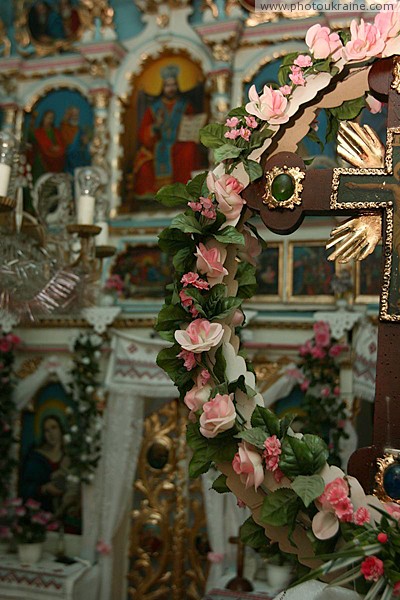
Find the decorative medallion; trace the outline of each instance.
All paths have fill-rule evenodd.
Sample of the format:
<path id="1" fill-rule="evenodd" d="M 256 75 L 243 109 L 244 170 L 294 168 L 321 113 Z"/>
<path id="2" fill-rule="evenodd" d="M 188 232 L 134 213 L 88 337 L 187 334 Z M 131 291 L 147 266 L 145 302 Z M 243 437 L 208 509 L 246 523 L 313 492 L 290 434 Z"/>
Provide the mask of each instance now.
<path id="1" fill-rule="evenodd" d="M 303 189 L 302 181 L 304 177 L 305 173 L 297 167 L 289 167 L 285 166 L 281 167 L 276 166 L 266 173 L 266 179 L 265 192 L 263 196 L 263 202 L 269 209 L 282 208 L 287 208 L 293 210 L 296 205 L 301 205 L 301 193 Z"/>
<path id="2" fill-rule="evenodd" d="M 400 505 L 400 452 L 396 450 L 391 453 L 386 453 L 383 458 L 377 458 L 378 467 L 378 471 L 375 478 L 376 483 L 376 487 L 374 491 L 375 495 L 381 500 L 385 502 L 394 502 Z"/>

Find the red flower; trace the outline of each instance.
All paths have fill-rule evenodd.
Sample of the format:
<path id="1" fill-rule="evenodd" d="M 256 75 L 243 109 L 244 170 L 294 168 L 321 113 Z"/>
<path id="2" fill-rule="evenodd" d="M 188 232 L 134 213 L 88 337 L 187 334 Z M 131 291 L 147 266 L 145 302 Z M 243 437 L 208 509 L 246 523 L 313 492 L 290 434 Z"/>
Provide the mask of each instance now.
<path id="1" fill-rule="evenodd" d="M 380 559 L 375 556 L 369 556 L 362 562 L 361 567 L 361 572 L 366 580 L 375 582 L 379 580 L 383 576 L 384 570 L 383 563 Z"/>

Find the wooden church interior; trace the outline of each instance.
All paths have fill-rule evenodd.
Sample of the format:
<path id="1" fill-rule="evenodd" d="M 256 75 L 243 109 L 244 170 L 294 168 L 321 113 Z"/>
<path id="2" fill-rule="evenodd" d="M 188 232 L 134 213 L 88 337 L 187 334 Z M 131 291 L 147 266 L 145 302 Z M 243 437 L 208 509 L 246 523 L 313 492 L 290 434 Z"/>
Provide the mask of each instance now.
<path id="1" fill-rule="evenodd" d="M 166 344 L 153 328 L 171 277 L 171 259 L 158 248 L 158 236 L 177 212 L 159 205 L 154 197 L 161 184 L 181 182 L 215 166 L 212 154 L 199 144 L 199 129 L 208 122 L 223 123 L 229 109 L 244 103 L 250 88 L 278 82 L 278 69 L 287 54 L 305 49 L 304 36 L 309 27 L 318 22 L 338 31 L 360 13 L 256 12 L 248 0 L 15 0 L 0 3 L 0 156 L 1 227 L 0 246 L 0 403 L 12 416 L 12 443 L 1 447 L 0 469 L 7 484 L 0 492 L 2 507 L 14 497 L 29 497 L 29 486 L 38 485 L 45 510 L 56 510 L 62 526 L 47 534 L 42 557 L 34 569 L 22 566 L 12 540 L 6 534 L 7 508 L 0 511 L 0 598 L 114 600 L 202 600 L 211 589 L 223 589 L 238 576 L 250 582 L 255 593 L 275 594 L 280 586 L 267 575 L 267 560 L 237 542 L 239 527 L 249 514 L 231 496 L 210 490 L 216 472 L 192 480 L 188 476 L 189 451 L 185 438 L 187 411 L 167 375 L 156 364 L 156 355 Z M 246 321 L 240 336 L 253 362 L 264 403 L 281 415 L 293 415 L 297 429 L 304 432 L 311 405 L 306 401 L 308 381 L 297 374 L 303 345 L 313 336 L 315 322 L 329 322 L 332 346 L 341 346 L 340 357 L 323 365 L 316 356 L 309 371 L 343 401 L 335 415 L 311 414 L 313 426 L 328 440 L 337 465 L 345 465 L 356 448 L 370 445 L 372 437 L 382 250 L 380 244 L 366 260 L 343 263 L 328 258 L 338 247 L 325 248 L 332 232 L 345 218 L 308 216 L 297 230 L 284 237 L 256 224 L 266 244 L 257 259 L 258 292 L 245 306 Z M 297 151 L 313 170 L 342 166 L 328 114 L 323 109 Z M 370 125 L 384 142 L 386 131 L 386 107 L 372 105 L 362 108 L 357 122 Z M 165 153 L 151 154 L 149 134 L 151 127 L 171 131 L 172 164 Z M 161 96 L 185 106 L 185 115 L 166 116 L 158 104 Z M 252 598 L 240 584 L 234 597 Z M 79 408 L 78 426 L 74 420 L 75 403 Z"/>

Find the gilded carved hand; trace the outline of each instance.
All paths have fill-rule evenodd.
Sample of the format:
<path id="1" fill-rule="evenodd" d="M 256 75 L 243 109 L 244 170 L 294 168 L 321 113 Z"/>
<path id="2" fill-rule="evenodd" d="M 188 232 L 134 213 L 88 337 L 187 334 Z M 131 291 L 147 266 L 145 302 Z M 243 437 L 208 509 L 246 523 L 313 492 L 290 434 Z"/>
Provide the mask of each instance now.
<path id="1" fill-rule="evenodd" d="M 379 168 L 384 166 L 384 159 L 385 149 L 379 138 L 373 129 L 367 125 L 363 126 L 353 122 L 343 121 L 340 125 L 338 135 L 338 142 L 337 151 L 340 156 L 354 167 L 365 168 Z"/>
<path id="2" fill-rule="evenodd" d="M 326 246 L 327 250 L 335 245 L 335 250 L 327 259 L 333 261 L 337 259 L 339 263 L 345 263 L 352 259 L 358 260 L 362 260 L 372 253 L 381 238 L 382 228 L 382 218 L 380 214 L 373 215 L 369 214 L 352 219 L 346 222 L 332 230 L 331 235 Z"/>

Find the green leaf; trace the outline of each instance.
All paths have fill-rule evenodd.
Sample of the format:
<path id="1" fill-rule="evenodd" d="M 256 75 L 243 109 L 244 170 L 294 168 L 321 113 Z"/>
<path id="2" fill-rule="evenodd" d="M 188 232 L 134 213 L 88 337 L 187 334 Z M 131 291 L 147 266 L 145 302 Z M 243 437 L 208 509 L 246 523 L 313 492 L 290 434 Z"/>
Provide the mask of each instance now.
<path id="1" fill-rule="evenodd" d="M 265 430 L 259 427 L 254 427 L 251 429 L 242 431 L 237 434 L 236 437 L 241 439 L 251 444 L 260 449 L 264 448 L 264 443 L 267 438 L 267 434 L 266 434 Z"/>
<path id="2" fill-rule="evenodd" d="M 174 330 L 179 328 L 180 323 L 190 320 L 190 317 L 186 311 L 179 305 L 164 305 L 159 313 L 155 327 L 155 331 L 161 331 Z"/>
<path id="3" fill-rule="evenodd" d="M 191 199 L 186 189 L 186 186 L 182 183 L 177 183 L 169 185 L 163 187 L 157 192 L 156 196 L 156 200 L 165 206 L 170 207 L 176 207 L 188 204 L 187 203 Z"/>
<path id="4" fill-rule="evenodd" d="M 196 175 L 192 180 L 190 180 L 186 186 L 187 191 L 191 197 L 197 199 L 203 195 L 203 187 L 207 177 L 207 172 Z"/>
<path id="5" fill-rule="evenodd" d="M 252 182 L 259 178 L 263 175 L 263 170 L 261 166 L 258 162 L 248 159 L 244 159 L 243 162 L 244 167 L 246 171 L 249 176 L 250 182 Z"/>
<path id="6" fill-rule="evenodd" d="M 205 147 L 215 149 L 219 148 L 221 146 L 226 144 L 226 139 L 223 134 L 228 130 L 223 124 L 212 123 L 207 125 L 200 130 L 200 141 Z"/>
<path id="7" fill-rule="evenodd" d="M 214 158 L 217 163 L 221 162 L 228 159 L 236 158 L 242 153 L 243 149 L 233 144 L 227 143 L 219 147 L 214 150 Z"/>
<path id="8" fill-rule="evenodd" d="M 230 315 L 241 306 L 243 300 L 241 298 L 231 297 L 220 299 L 215 306 L 213 313 L 208 313 L 208 318 L 211 320 L 219 320 L 224 319 Z"/>
<path id="9" fill-rule="evenodd" d="M 297 52 L 293 53 L 290 53 L 283 57 L 281 65 L 279 69 L 278 76 L 278 80 L 280 87 L 286 84 L 288 80 L 288 76 L 291 70 L 291 66 L 292 66 L 295 59 L 297 58 L 298 54 Z"/>
<path id="10" fill-rule="evenodd" d="M 280 420 L 273 412 L 266 408 L 260 406 L 256 406 L 252 414 L 251 419 L 251 423 L 253 428 L 260 428 L 270 436 L 275 435 L 279 438 L 280 432 Z"/>
<path id="11" fill-rule="evenodd" d="M 162 251 L 168 254 L 175 254 L 181 249 L 190 246 L 194 249 L 195 245 L 188 235 L 184 233 L 178 229 L 166 228 L 159 234 L 158 239 L 159 240 L 158 244 Z"/>
<path id="12" fill-rule="evenodd" d="M 243 543 L 248 546 L 257 550 L 266 546 L 269 540 L 266 537 L 264 528 L 256 523 L 251 516 L 241 525 L 240 530 L 240 538 Z"/>
<path id="13" fill-rule="evenodd" d="M 225 461 L 232 461 L 237 449 L 237 443 L 233 436 L 236 432 L 236 428 L 223 433 L 212 439 L 208 439 L 201 435 L 198 423 L 189 423 L 187 427 L 187 440 L 188 444 L 193 451 L 193 456 L 189 465 L 189 474 L 192 479 L 209 470 L 212 462 Z"/>
<path id="14" fill-rule="evenodd" d="M 323 493 L 325 488 L 325 484 L 323 479 L 320 475 L 304 476 L 300 475 L 293 480 L 291 487 L 301 499 L 306 507 L 307 507 L 317 498 Z"/>
<path id="15" fill-rule="evenodd" d="M 177 343 L 172 346 L 161 350 L 157 357 L 157 365 L 167 373 L 174 383 L 179 386 L 179 388 L 183 387 L 191 381 L 193 376 L 190 371 L 187 371 L 183 365 L 183 360 L 177 357 L 181 350 L 181 348 Z"/>
<path id="16" fill-rule="evenodd" d="M 353 100 L 344 101 L 339 107 L 329 109 L 332 114 L 336 119 L 341 120 L 352 120 L 356 118 L 360 113 L 366 104 L 365 98 L 366 97 L 362 96 Z"/>
<path id="17" fill-rule="evenodd" d="M 231 491 L 226 484 L 227 476 L 222 474 L 213 482 L 212 487 L 212 489 L 216 491 L 217 493 L 222 494 Z"/>
<path id="18" fill-rule="evenodd" d="M 260 516 L 263 523 L 274 526 L 279 527 L 291 524 L 295 518 L 300 507 L 298 498 L 294 491 L 288 488 L 281 488 L 267 495 L 264 499 Z"/>
<path id="19" fill-rule="evenodd" d="M 224 382 L 225 378 L 226 362 L 225 358 L 223 354 L 223 346 L 221 345 L 217 350 L 215 354 L 215 365 L 213 369 L 213 372 L 219 383 Z"/>
<path id="20" fill-rule="evenodd" d="M 239 117 L 243 117 L 247 115 L 248 115 L 244 105 L 235 108 L 229 111 L 228 116 L 229 117 L 235 117 L 233 116 Z"/>
<path id="21" fill-rule="evenodd" d="M 171 224 L 171 228 L 175 228 L 185 233 L 195 233 L 200 234 L 202 233 L 202 229 L 200 224 L 195 217 L 194 213 L 182 213 L 173 218 Z"/>
<path id="22" fill-rule="evenodd" d="M 191 243 L 185 247 L 178 250 L 178 251 L 173 258 L 173 265 L 175 269 L 178 273 L 186 273 L 192 270 L 195 260 L 194 253 L 194 249 Z"/>
<path id="23" fill-rule="evenodd" d="M 238 289 L 237 296 L 241 298 L 249 298 L 253 297 L 256 292 L 258 287 L 256 279 L 256 267 L 247 262 L 243 261 L 238 265 L 236 276 L 238 283 Z"/>
<path id="24" fill-rule="evenodd" d="M 219 233 L 215 233 L 214 238 L 218 241 L 225 244 L 233 244 L 244 245 L 244 237 L 235 227 L 231 226 L 227 226 Z"/>
<path id="25" fill-rule="evenodd" d="M 282 443 L 282 452 L 280 458 L 279 465 L 282 471 L 290 478 L 300 475 L 313 475 L 320 470 L 325 465 L 328 455 L 327 447 L 323 440 L 315 435 L 307 434 L 301 439 L 288 435 L 284 439 Z"/>

